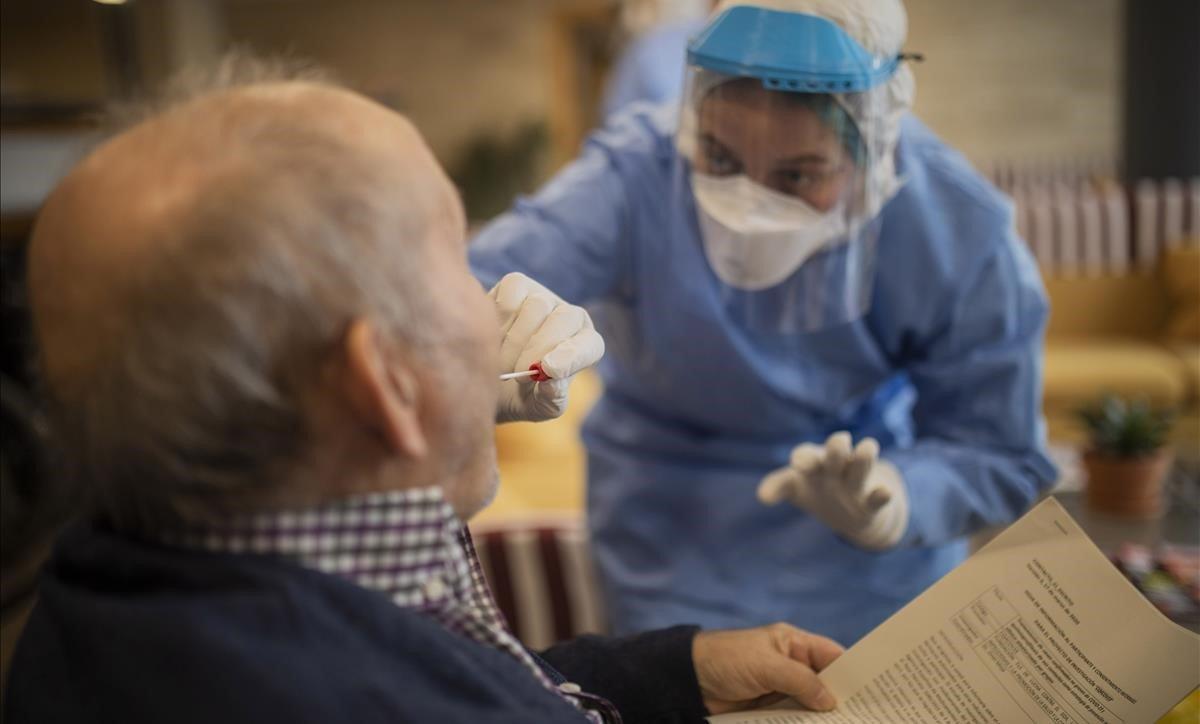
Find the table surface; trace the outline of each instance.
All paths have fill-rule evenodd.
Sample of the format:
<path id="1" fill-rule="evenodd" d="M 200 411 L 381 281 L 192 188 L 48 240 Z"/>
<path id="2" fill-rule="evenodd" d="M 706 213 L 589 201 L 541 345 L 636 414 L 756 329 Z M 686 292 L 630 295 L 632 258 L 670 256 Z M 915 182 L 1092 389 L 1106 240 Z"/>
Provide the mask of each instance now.
<path id="1" fill-rule="evenodd" d="M 1194 471 L 1175 470 L 1167 492 L 1165 511 L 1161 517 L 1145 520 L 1124 518 L 1092 510 L 1087 506 L 1083 492 L 1077 489 L 1060 489 L 1050 494 L 1057 499 L 1095 544 L 1107 555 L 1112 554 L 1123 543 L 1141 544 L 1152 549 L 1162 543 L 1200 546 L 1200 483 Z M 988 542 L 1005 527 L 997 527 L 984 530 L 971 537 L 972 552 Z M 1200 621 L 1181 624 L 1200 634 Z"/>
<path id="2" fill-rule="evenodd" d="M 1135 543 L 1153 548 L 1162 543 L 1179 544 L 1193 546 L 1200 545 L 1200 510 L 1196 505 L 1196 480 L 1191 478 L 1183 479 L 1176 477 L 1167 496 L 1166 510 L 1161 517 L 1149 520 L 1134 520 L 1122 518 L 1089 509 L 1081 491 L 1052 493 L 1102 551 L 1109 555 L 1123 543 Z M 1200 620 L 1190 620 L 1178 622 L 1193 632 L 1200 633 Z"/>
<path id="3" fill-rule="evenodd" d="M 1111 553 L 1123 543 L 1134 543 L 1153 547 L 1161 543 L 1169 543 L 1195 546 L 1200 545 L 1200 482 L 1193 471 L 1184 472 L 1176 471 L 1166 492 L 1165 513 L 1159 518 L 1142 520 L 1126 518 L 1092 510 L 1087 506 L 1082 490 L 1063 487 L 1050 492 L 1057 499 L 1099 548 L 1106 553 Z M 983 546 L 1007 526 L 997 526 L 976 533 L 971 539 L 971 552 Z"/>
<path id="4" fill-rule="evenodd" d="M 1182 500 L 1172 497 L 1164 516 L 1149 520 L 1127 519 L 1092 510 L 1087 506 L 1081 492 L 1060 492 L 1052 494 L 1079 524 L 1100 549 L 1110 553 L 1123 543 L 1135 543 L 1153 547 L 1160 543 L 1171 543 L 1187 545 L 1200 545 L 1200 513 Z"/>

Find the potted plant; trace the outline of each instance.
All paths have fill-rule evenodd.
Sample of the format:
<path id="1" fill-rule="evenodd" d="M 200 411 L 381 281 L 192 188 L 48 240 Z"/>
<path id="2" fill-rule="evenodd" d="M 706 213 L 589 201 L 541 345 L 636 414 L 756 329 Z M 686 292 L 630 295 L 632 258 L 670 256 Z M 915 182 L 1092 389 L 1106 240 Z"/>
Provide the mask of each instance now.
<path id="1" fill-rule="evenodd" d="M 1088 505 L 1095 510 L 1126 517 L 1151 518 L 1160 515 L 1163 509 L 1163 483 L 1173 461 L 1173 451 L 1167 444 L 1172 424 L 1172 414 L 1166 410 L 1155 408 L 1145 400 L 1129 401 L 1109 395 L 1080 411 L 1079 415 L 1088 432 L 1089 446 L 1082 457 L 1088 480 L 1085 495 Z"/>

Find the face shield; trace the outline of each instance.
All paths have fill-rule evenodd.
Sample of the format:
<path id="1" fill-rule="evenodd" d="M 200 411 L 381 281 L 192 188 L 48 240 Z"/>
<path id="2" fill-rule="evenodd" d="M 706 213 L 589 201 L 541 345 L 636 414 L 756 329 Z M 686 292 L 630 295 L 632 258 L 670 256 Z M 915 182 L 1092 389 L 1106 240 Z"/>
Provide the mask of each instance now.
<path id="1" fill-rule="evenodd" d="M 705 254 L 727 300 L 725 306 L 745 325 L 767 331 L 806 332 L 861 318 L 870 304 L 879 212 L 899 187 L 892 163 L 899 115 L 905 105 L 896 103 L 893 82 L 901 58 L 872 56 L 832 21 L 817 16 L 737 5 L 719 14 L 689 46 L 688 76 L 677 140 L 680 153 L 690 163 L 690 177 Z"/>

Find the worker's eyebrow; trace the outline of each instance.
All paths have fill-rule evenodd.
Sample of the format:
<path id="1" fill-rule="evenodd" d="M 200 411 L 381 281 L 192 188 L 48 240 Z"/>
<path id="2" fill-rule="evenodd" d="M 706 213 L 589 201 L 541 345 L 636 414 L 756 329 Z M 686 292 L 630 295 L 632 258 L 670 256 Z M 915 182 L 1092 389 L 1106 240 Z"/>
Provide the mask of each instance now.
<path id="1" fill-rule="evenodd" d="M 710 132 L 703 132 L 700 137 L 701 143 L 708 147 L 712 147 L 721 152 L 733 156 L 737 156 L 729 147 L 718 139 Z"/>
<path id="2" fill-rule="evenodd" d="M 806 153 L 782 159 L 776 161 L 776 165 L 828 165 L 832 163 L 831 159 L 824 155 L 819 153 Z"/>

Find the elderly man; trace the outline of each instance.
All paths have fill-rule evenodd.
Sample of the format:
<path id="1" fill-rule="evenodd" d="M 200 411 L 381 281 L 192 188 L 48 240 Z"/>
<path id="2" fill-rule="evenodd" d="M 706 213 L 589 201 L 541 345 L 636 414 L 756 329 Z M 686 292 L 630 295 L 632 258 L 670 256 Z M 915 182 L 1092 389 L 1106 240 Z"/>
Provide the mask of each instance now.
<path id="1" fill-rule="evenodd" d="M 840 653 L 836 643 L 784 625 L 714 633 L 683 626 L 624 639 L 585 637 L 533 655 L 506 630 L 486 589 L 464 522 L 488 503 L 496 485 L 492 431 L 494 419 L 543 419 L 561 411 L 567 379 L 603 352 L 587 316 L 524 277 L 509 277 L 488 297 L 467 270 L 460 201 L 420 137 L 405 119 L 351 92 L 310 81 L 261 82 L 209 91 L 160 111 L 91 153 L 55 191 L 39 217 L 30 249 L 29 280 L 42 369 L 63 445 L 86 489 L 91 516 L 61 539 L 15 660 L 6 702 L 8 722 L 563 722 L 624 716 L 625 721 L 684 721 L 789 694 L 818 709 L 834 703 L 814 674 Z M 496 375 L 540 361 L 551 381 L 499 383 Z"/>

